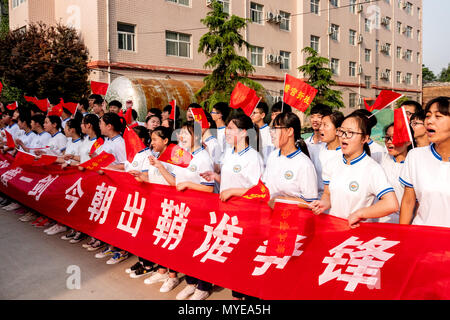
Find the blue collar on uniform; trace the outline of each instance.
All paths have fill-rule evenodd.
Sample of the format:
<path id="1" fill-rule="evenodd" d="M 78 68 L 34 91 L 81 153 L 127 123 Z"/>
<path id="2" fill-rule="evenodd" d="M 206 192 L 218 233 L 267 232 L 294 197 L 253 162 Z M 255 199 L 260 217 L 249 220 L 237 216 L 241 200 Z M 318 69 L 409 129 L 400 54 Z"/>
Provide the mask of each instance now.
<path id="1" fill-rule="evenodd" d="M 116 136 L 112 138 L 107 138 L 112 141 L 113 141 L 121 136 L 120 135 L 119 133 L 117 136 L 116 134 Z"/>
<path id="2" fill-rule="evenodd" d="M 435 144 L 433 143 L 431 143 L 430 146 L 431 151 L 434 156 L 439 160 L 442 161 L 442 156 L 440 155 L 439 154 L 436 150 L 435 148 Z M 450 158 L 449 156 L 449 160 L 450 162 Z"/>
<path id="3" fill-rule="evenodd" d="M 34 132 L 31 130 L 27 133 L 24 134 L 27 136 L 28 136 L 32 133 Z"/>
<path id="4" fill-rule="evenodd" d="M 250 146 L 247 147 L 243 150 L 238 153 L 239 156 L 241 156 L 247 152 L 249 149 L 250 151 Z M 235 153 L 235 149 L 233 147 L 232 151 L 233 155 Z"/>
<path id="5" fill-rule="evenodd" d="M 146 151 L 149 150 L 149 147 L 146 147 L 146 148 L 138 152 L 138 154 Z"/>
<path id="6" fill-rule="evenodd" d="M 72 141 L 72 143 L 75 143 L 80 141 L 82 139 L 80 138 L 77 139 Z"/>
<path id="7" fill-rule="evenodd" d="M 269 125 L 268 124 L 264 124 L 260 129 L 260 130 L 265 128 Z"/>
<path id="8" fill-rule="evenodd" d="M 53 135 L 51 135 L 52 138 L 61 133 L 63 132 L 59 131 L 57 132 Z"/>
<path id="9" fill-rule="evenodd" d="M 367 154 L 364 150 L 363 153 L 354 159 L 350 161 L 350 165 L 352 165 L 358 162 L 364 158 Z M 346 165 L 347 163 L 347 159 L 346 161 L 344 154 L 343 156 L 343 160 Z"/>
<path id="10" fill-rule="evenodd" d="M 392 160 L 397 163 L 397 161 L 395 157 L 393 156 L 391 156 Z M 402 163 L 404 163 L 404 161 L 399 162 Z"/>
<path id="11" fill-rule="evenodd" d="M 192 152 L 192 154 L 193 156 L 197 154 L 201 151 L 205 149 L 204 148 L 203 146 L 199 148 Z"/>
<path id="12" fill-rule="evenodd" d="M 298 148 L 298 149 L 290 154 L 286 155 L 286 157 L 290 159 L 294 158 L 294 157 L 302 152 L 300 148 Z M 281 156 L 281 149 L 279 151 L 279 155 L 277 156 Z"/>
<path id="13" fill-rule="evenodd" d="M 72 118 L 69 117 L 63 120 L 62 121 L 62 122 L 66 122 L 70 120 Z"/>
<path id="14" fill-rule="evenodd" d="M 15 125 L 17 125 L 17 123 L 14 123 L 8 126 L 9 130 L 10 129 Z"/>
<path id="15" fill-rule="evenodd" d="M 225 129 L 227 127 L 223 126 L 218 128 L 216 129 Z"/>
<path id="16" fill-rule="evenodd" d="M 92 138 L 89 138 L 89 141 L 93 141 L 98 139 L 98 137 L 93 137 L 95 138 L 90 139 Z"/>
<path id="17" fill-rule="evenodd" d="M 213 136 L 211 136 L 209 137 L 204 141 L 207 142 L 211 140 L 216 138 Z"/>
<path id="18" fill-rule="evenodd" d="M 37 135 L 41 136 L 46 133 L 46 131 L 43 131 Z"/>
<path id="19" fill-rule="evenodd" d="M 372 139 L 368 142 L 369 147 L 374 141 Z"/>

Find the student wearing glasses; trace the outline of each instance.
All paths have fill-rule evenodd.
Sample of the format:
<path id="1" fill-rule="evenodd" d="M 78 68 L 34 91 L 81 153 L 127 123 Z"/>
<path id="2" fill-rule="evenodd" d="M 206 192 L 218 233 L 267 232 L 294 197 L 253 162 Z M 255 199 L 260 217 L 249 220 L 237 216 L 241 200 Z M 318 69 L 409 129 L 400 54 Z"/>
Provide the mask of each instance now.
<path id="1" fill-rule="evenodd" d="M 411 117 L 412 115 L 421 111 L 423 111 L 422 105 L 419 103 L 415 101 L 411 100 L 408 100 L 401 103 L 400 107 L 404 107 L 405 109 L 406 115 L 408 119 L 408 121 L 411 121 Z"/>
<path id="2" fill-rule="evenodd" d="M 416 113 L 415 113 L 411 116 L 410 125 L 413 130 L 414 138 L 417 147 L 421 147 L 428 146 L 430 143 L 427 135 L 427 131 L 424 124 L 425 118 L 425 114 L 422 110 Z"/>
<path id="3" fill-rule="evenodd" d="M 425 126 L 429 140 L 432 143 L 428 146 L 416 148 L 408 153 L 399 179 L 404 186 L 404 193 L 401 204 L 400 215 L 400 224 L 408 224 L 447 227 L 450 227 L 450 216 L 449 212 L 450 204 L 450 97 L 438 97 L 428 102 L 425 108 Z M 416 198 L 419 204 L 416 215 L 413 217 L 416 200 Z"/>
<path id="4" fill-rule="evenodd" d="M 359 113 L 354 112 L 345 118 L 341 126 L 337 131 L 342 151 L 342 156 L 340 160 L 337 159 L 325 167 L 322 174 L 324 182 L 324 191 L 321 200 L 313 201 L 310 206 L 315 214 L 320 214 L 329 209 L 330 214 L 347 220 L 351 228 L 359 227 L 359 222 L 367 219 L 383 217 L 399 210 L 399 205 L 392 186 L 388 181 L 383 169 L 375 160 L 370 157 L 370 149 L 368 144 L 371 132 L 367 117 Z M 374 203 L 375 198 L 379 200 Z"/>

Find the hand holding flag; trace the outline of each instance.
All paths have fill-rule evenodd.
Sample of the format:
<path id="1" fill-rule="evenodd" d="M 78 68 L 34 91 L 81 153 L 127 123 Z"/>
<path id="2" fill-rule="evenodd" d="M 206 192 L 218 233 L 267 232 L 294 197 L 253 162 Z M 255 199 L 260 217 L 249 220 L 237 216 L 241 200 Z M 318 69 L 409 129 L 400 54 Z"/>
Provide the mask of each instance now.
<path id="1" fill-rule="evenodd" d="M 165 162 L 179 166 L 185 168 L 189 166 L 189 164 L 193 157 L 191 154 L 182 148 L 175 144 L 169 144 L 164 152 L 159 156 L 158 160 L 164 162 Z"/>
<path id="2" fill-rule="evenodd" d="M 195 121 L 200 123 L 202 129 L 204 128 L 208 128 L 210 127 L 204 111 L 202 108 L 190 108 L 192 115 Z"/>
<path id="3" fill-rule="evenodd" d="M 146 148 L 145 144 L 142 141 L 133 129 L 126 127 L 123 136 L 125 143 L 125 145 L 127 157 L 128 162 L 132 162 L 136 154 Z"/>

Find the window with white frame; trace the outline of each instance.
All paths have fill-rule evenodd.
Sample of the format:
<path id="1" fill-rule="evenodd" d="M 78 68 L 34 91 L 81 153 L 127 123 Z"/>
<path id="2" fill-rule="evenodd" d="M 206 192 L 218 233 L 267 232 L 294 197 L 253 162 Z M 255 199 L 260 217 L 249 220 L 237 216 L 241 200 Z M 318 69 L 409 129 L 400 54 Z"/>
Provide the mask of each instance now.
<path id="1" fill-rule="evenodd" d="M 386 16 L 385 18 L 384 16 L 384 25 L 387 30 L 391 30 L 391 18 Z"/>
<path id="2" fill-rule="evenodd" d="M 135 27 L 134 25 L 126 24 L 118 22 L 117 24 L 118 40 L 118 48 L 121 50 L 132 51 L 136 51 L 135 40 L 136 35 L 135 32 Z"/>
<path id="3" fill-rule="evenodd" d="M 405 81 L 406 79 L 406 84 L 411 85 L 412 83 L 412 75 L 411 73 L 407 73 L 406 76 Z"/>
<path id="4" fill-rule="evenodd" d="M 319 4 L 320 0 L 310 0 L 310 9 L 311 13 L 318 15 L 319 13 Z"/>
<path id="5" fill-rule="evenodd" d="M 351 14 L 352 13 L 355 14 L 356 12 L 356 0 L 350 0 L 349 6 L 349 10 Z"/>
<path id="6" fill-rule="evenodd" d="M 365 76 L 364 78 L 365 86 L 366 88 L 370 88 L 371 84 L 371 76 Z"/>
<path id="7" fill-rule="evenodd" d="M 406 35 L 408 38 L 412 38 L 413 36 L 412 37 L 413 32 L 413 28 L 411 26 L 407 26 L 406 29 Z"/>
<path id="8" fill-rule="evenodd" d="M 405 60 L 410 61 L 412 61 L 412 50 L 408 50 L 410 49 L 406 50 L 405 55 Z"/>
<path id="9" fill-rule="evenodd" d="M 401 83 L 402 79 L 401 80 L 402 75 L 401 71 L 397 71 L 396 74 L 396 83 Z"/>
<path id="10" fill-rule="evenodd" d="M 420 64 L 420 52 L 417 52 L 417 64 Z"/>
<path id="11" fill-rule="evenodd" d="M 330 36 L 332 40 L 339 41 L 339 26 L 335 24 L 331 24 L 330 26 L 330 30 L 331 32 Z"/>
<path id="12" fill-rule="evenodd" d="M 356 62 L 350 61 L 349 64 L 349 76 L 354 77 L 356 76 Z"/>
<path id="13" fill-rule="evenodd" d="M 286 70 L 290 69 L 290 52 L 282 51 L 280 51 L 280 55 L 282 58 L 281 64 L 280 65 L 280 69 L 282 70 Z"/>
<path id="14" fill-rule="evenodd" d="M 420 75 L 417 75 L 416 77 L 417 81 L 417 85 L 420 86 Z"/>
<path id="15" fill-rule="evenodd" d="M 399 21 L 397 21 L 396 28 L 397 33 L 400 34 L 402 33 L 402 23 Z"/>
<path id="16" fill-rule="evenodd" d="M 254 46 L 250 49 L 251 55 L 251 64 L 254 66 L 262 67 L 263 65 L 263 54 L 264 50 L 262 47 L 258 47 Z"/>
<path id="17" fill-rule="evenodd" d="M 387 78 L 386 81 L 390 82 L 391 80 L 391 70 L 390 69 L 386 69 Z"/>
<path id="18" fill-rule="evenodd" d="M 379 67 L 376 67 L 375 70 L 375 80 L 379 80 Z"/>
<path id="19" fill-rule="evenodd" d="M 352 45 L 356 45 L 356 38 L 357 32 L 355 30 L 351 30 L 350 28 L 349 33 L 349 44 Z"/>
<path id="20" fill-rule="evenodd" d="M 337 7 L 338 7 L 338 0 L 329 0 L 331 5 Z"/>
<path id="21" fill-rule="evenodd" d="M 226 14 L 230 14 L 230 0 L 217 0 L 218 3 L 222 4 L 223 8 L 223 12 L 228 13 Z"/>
<path id="22" fill-rule="evenodd" d="M 330 68 L 333 74 L 334 75 L 338 75 L 339 73 L 339 59 L 333 58 L 331 58 L 330 63 Z"/>
<path id="23" fill-rule="evenodd" d="M 12 0 L 12 8 L 16 8 L 17 7 L 21 4 L 26 2 L 26 0 Z"/>
<path id="24" fill-rule="evenodd" d="M 413 4 L 409 2 L 406 2 L 405 9 L 406 13 L 410 15 L 412 15 L 412 10 Z"/>
<path id="25" fill-rule="evenodd" d="M 263 6 L 260 4 L 256 4 L 258 3 L 251 2 L 250 5 L 250 13 L 251 21 L 258 24 L 263 24 Z"/>
<path id="26" fill-rule="evenodd" d="M 364 24 L 365 32 L 370 32 L 371 30 L 371 20 L 370 20 L 366 18 L 364 20 Z"/>
<path id="27" fill-rule="evenodd" d="M 365 54 L 365 62 L 371 62 L 371 50 L 366 48 L 364 52 Z"/>
<path id="28" fill-rule="evenodd" d="M 171 56 L 183 57 L 190 58 L 191 54 L 191 35 L 187 34 L 179 33 L 176 32 L 166 31 L 166 55 Z"/>
<path id="29" fill-rule="evenodd" d="M 420 41 L 421 41 L 421 36 L 420 38 L 421 34 L 420 30 L 417 30 L 417 40 Z"/>
<path id="30" fill-rule="evenodd" d="M 375 43 L 375 52 L 378 53 L 379 51 L 379 40 L 376 40 Z"/>
<path id="31" fill-rule="evenodd" d="M 310 37 L 310 47 L 314 49 L 317 52 L 319 52 L 319 45 L 320 37 L 312 35 Z"/>
<path id="32" fill-rule="evenodd" d="M 287 12 L 282 11 L 281 10 L 279 14 L 281 15 L 282 19 L 280 24 L 280 28 L 281 30 L 290 31 L 290 20 L 291 14 Z"/>
<path id="33" fill-rule="evenodd" d="M 399 59 L 401 59 L 402 55 L 401 57 L 402 48 L 399 46 L 397 46 L 396 51 L 396 57 Z"/>
<path id="34" fill-rule="evenodd" d="M 354 108 L 356 107 L 357 99 L 357 94 L 355 93 L 349 93 L 349 106 L 350 108 Z"/>
<path id="35" fill-rule="evenodd" d="M 176 3 L 181 5 L 188 6 L 190 5 L 190 0 L 167 0 L 165 1 Z"/>

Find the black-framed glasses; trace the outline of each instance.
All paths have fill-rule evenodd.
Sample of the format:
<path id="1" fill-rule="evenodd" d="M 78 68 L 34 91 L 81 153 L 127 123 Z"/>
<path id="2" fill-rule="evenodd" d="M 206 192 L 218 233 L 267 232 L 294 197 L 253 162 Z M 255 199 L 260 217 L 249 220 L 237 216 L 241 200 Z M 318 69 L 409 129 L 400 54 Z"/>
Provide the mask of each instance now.
<path id="1" fill-rule="evenodd" d="M 336 135 L 339 137 L 349 138 L 349 139 L 353 137 L 354 134 L 359 134 L 363 135 L 363 133 L 359 132 L 349 131 L 345 131 L 339 128 L 336 131 Z"/>
<path id="2" fill-rule="evenodd" d="M 424 125 L 424 122 L 416 121 L 411 121 L 410 125 L 413 127 L 420 125 Z"/>
<path id="3" fill-rule="evenodd" d="M 390 141 L 392 142 L 393 141 L 393 137 L 391 136 L 383 136 L 383 138 L 386 143 Z"/>

